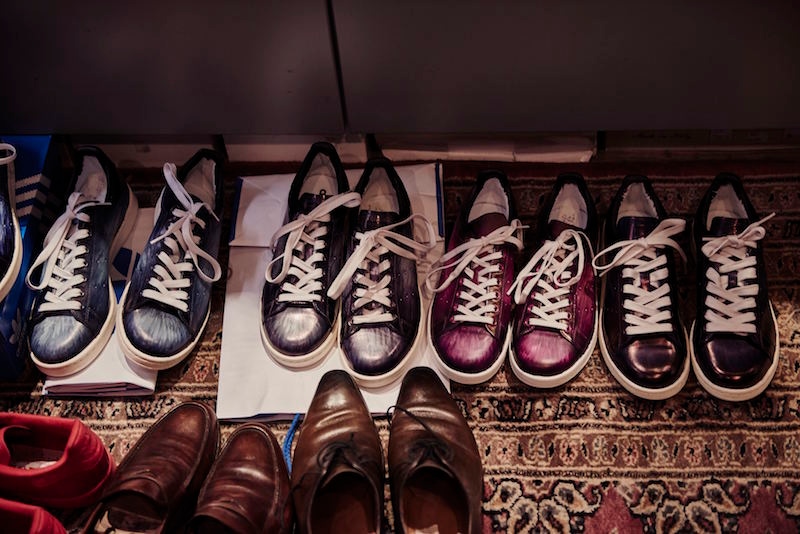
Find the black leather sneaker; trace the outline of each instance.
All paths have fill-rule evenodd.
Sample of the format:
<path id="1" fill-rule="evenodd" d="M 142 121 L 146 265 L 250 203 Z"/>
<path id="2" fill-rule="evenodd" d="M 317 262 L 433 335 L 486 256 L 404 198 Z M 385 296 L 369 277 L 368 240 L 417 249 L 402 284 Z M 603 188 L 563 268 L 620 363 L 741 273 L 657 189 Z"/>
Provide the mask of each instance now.
<path id="1" fill-rule="evenodd" d="M 110 259 L 116 254 L 135 224 L 137 205 L 136 199 L 129 187 L 120 177 L 114 165 L 102 151 L 94 146 L 77 149 L 75 175 L 65 212 L 57 218 L 45 238 L 42 251 L 30 267 L 26 279 L 31 288 L 38 291 L 29 323 L 29 344 L 32 358 L 37 367 L 49 376 L 63 376 L 75 373 L 90 364 L 104 348 L 113 331 L 116 300 L 109 274 Z M 42 267 L 38 283 L 32 283 L 33 275 Z"/>
<path id="2" fill-rule="evenodd" d="M 602 236 L 605 248 L 597 253 L 593 264 L 601 276 L 600 323 L 599 340 L 602 355 L 611 373 L 626 390 L 642 398 L 656 400 L 672 397 L 684 386 L 689 374 L 686 331 L 679 317 L 675 252 L 685 259 L 683 251 L 674 238 L 686 229 L 684 219 L 668 218 L 649 180 L 642 176 L 627 176 L 612 202 Z M 604 259 L 613 254 L 611 261 Z"/>
<path id="3" fill-rule="evenodd" d="M 775 374 L 779 359 L 779 337 L 774 310 L 768 295 L 762 240 L 766 235 L 765 222 L 775 214 L 760 219 L 746 194 L 739 178 L 732 174 L 725 173 L 717 176 L 701 202 L 694 224 L 694 243 L 697 254 L 697 317 L 692 327 L 691 362 L 699 383 L 711 394 L 723 400 L 740 401 L 751 399 L 765 390 Z"/>
<path id="4" fill-rule="evenodd" d="M 346 175 L 334 146 L 323 141 L 312 145 L 292 183 L 288 199 L 287 221 L 273 236 L 273 259 L 267 267 L 261 302 L 261 338 L 268 355 L 281 365 L 294 368 L 311 366 L 324 358 L 335 345 L 338 301 L 327 296 L 327 290 L 344 263 L 344 249 L 347 233 L 347 212 L 360 204 L 360 194 L 350 191 Z"/>
<path id="5" fill-rule="evenodd" d="M 14 285 L 20 270 L 22 259 L 22 248 L 20 228 L 15 209 L 15 178 L 13 161 L 16 157 L 16 150 L 12 145 L 0 142 L 0 302 L 4 299 L 11 290 Z"/>
<path id="6" fill-rule="evenodd" d="M 380 387 L 397 379 L 403 374 L 421 335 L 421 305 L 416 268 L 417 260 L 435 246 L 435 233 L 430 222 L 419 214 L 412 214 L 409 198 L 400 178 L 389 160 L 382 158 L 369 160 L 355 191 L 361 195 L 361 207 L 351 213 L 351 233 L 347 248 L 347 261 L 327 292 L 332 299 L 342 295 L 340 342 L 345 366 L 357 381 L 366 387 Z M 414 220 L 420 221 L 425 234 L 421 243 L 414 240 Z"/>
<path id="7" fill-rule="evenodd" d="M 211 149 L 201 149 L 177 173 L 175 164 L 167 163 L 163 169 L 167 184 L 157 201 L 154 228 L 122 296 L 117 321 L 118 338 L 123 352 L 128 359 L 148 369 L 159 370 L 174 366 L 188 356 L 201 337 L 209 315 L 212 283 L 221 278 L 221 268 L 217 260 L 221 228 L 220 220 L 223 204 L 222 157 Z"/>

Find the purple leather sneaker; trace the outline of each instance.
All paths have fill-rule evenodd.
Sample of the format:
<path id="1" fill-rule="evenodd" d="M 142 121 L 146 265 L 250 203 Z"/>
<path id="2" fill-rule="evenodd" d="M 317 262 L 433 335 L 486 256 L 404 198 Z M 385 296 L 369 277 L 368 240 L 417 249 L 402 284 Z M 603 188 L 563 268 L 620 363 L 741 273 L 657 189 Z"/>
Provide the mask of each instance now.
<path id="1" fill-rule="evenodd" d="M 435 246 L 435 232 L 430 222 L 422 215 L 412 214 L 409 198 L 400 178 L 388 158 L 378 158 L 369 161 L 355 189 L 361 196 L 360 209 L 351 211 L 351 234 L 346 248 L 347 260 L 328 289 L 328 297 L 335 299 L 341 295 L 341 325 L 339 339 L 344 365 L 355 380 L 365 387 L 381 387 L 401 377 L 412 358 L 420 337 L 421 307 L 416 266 L 419 259 Z M 414 222 L 419 221 L 425 235 L 421 243 L 414 240 Z"/>
<path id="2" fill-rule="evenodd" d="M 312 145 L 292 183 L 288 198 L 287 222 L 273 236 L 274 258 L 267 267 L 261 301 L 261 338 L 268 355 L 281 365 L 293 368 L 309 367 L 324 359 L 335 345 L 338 314 L 338 302 L 326 294 L 332 280 L 336 277 L 344 263 L 348 210 L 360 204 L 360 194 L 350 191 L 346 175 L 334 146 L 328 143 L 319 142 Z"/>
<path id="3" fill-rule="evenodd" d="M 679 392 L 688 378 L 689 366 L 686 331 L 679 317 L 675 259 L 675 251 L 685 260 L 685 255 L 673 237 L 685 230 L 685 220 L 668 218 L 649 180 L 642 176 L 627 176 L 613 200 L 605 224 L 603 237 L 606 248 L 598 252 L 593 263 L 602 279 L 599 336 L 601 352 L 610 372 L 625 389 L 637 396 L 653 400 L 667 399 Z M 612 254 L 614 258 L 604 263 L 600 260 Z"/>
<path id="4" fill-rule="evenodd" d="M 575 377 L 588 361 L 596 344 L 598 328 L 595 275 L 592 263 L 593 255 L 592 242 L 596 237 L 597 218 L 594 204 L 582 175 L 569 173 L 560 175 L 544 208 L 538 224 L 538 250 L 518 274 L 513 289 L 516 306 L 509 359 L 512 370 L 521 381 L 534 387 L 549 388 L 560 386 Z"/>
<path id="5" fill-rule="evenodd" d="M 714 396 L 724 400 L 735 401 L 750 400 L 765 390 L 775 374 L 779 359 L 779 336 L 773 307 L 768 296 L 762 240 L 767 232 L 763 224 L 775 214 L 759 219 L 738 177 L 727 173 L 717 176 L 701 202 L 694 224 L 694 242 L 697 253 L 697 318 L 692 327 L 690 351 L 692 366 L 701 386 Z"/>
<path id="6" fill-rule="evenodd" d="M 464 384 L 477 384 L 491 379 L 502 364 L 509 344 L 513 302 L 509 291 L 514 280 L 514 263 L 516 255 L 522 248 L 522 225 L 516 217 L 509 184 L 506 175 L 498 171 L 486 171 L 480 173 L 470 199 L 464 206 L 450 238 L 447 251 L 432 267 L 426 280 L 427 289 L 435 294 L 428 319 L 428 338 L 436 356 L 436 363 L 444 375 L 454 381 Z"/>

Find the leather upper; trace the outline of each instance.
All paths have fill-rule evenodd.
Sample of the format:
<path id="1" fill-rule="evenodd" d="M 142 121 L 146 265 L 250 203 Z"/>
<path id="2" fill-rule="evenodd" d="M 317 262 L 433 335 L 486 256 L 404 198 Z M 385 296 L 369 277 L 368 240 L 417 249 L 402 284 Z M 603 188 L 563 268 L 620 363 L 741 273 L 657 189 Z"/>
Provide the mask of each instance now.
<path id="1" fill-rule="evenodd" d="M 404 504 L 405 492 L 409 479 L 422 469 L 438 472 L 443 479 L 455 481 L 458 493 L 467 507 L 453 511 L 457 515 L 463 514 L 468 534 L 476 534 L 482 531 L 481 508 L 483 485 L 483 471 L 476 441 L 460 410 L 435 373 L 430 368 L 418 367 L 409 370 L 403 380 L 391 421 L 388 457 L 391 490 L 396 530 L 403 533 L 408 514 L 416 514 L 418 510 L 406 508 Z"/>

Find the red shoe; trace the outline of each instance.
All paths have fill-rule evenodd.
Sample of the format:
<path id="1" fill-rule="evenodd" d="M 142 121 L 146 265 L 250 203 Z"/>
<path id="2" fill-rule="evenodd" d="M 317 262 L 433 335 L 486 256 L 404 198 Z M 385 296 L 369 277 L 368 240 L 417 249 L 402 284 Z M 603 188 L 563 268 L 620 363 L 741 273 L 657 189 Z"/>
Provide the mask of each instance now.
<path id="1" fill-rule="evenodd" d="M 0 495 L 40 506 L 59 508 L 77 508 L 92 504 L 98 500 L 103 486 L 114 470 L 114 462 L 97 435 L 79 420 L 55 417 L 30 415 L 2 412 L 0 416 Z"/>
<path id="2" fill-rule="evenodd" d="M 3 526 L 4 532 L 35 534 L 66 534 L 66 530 L 58 520 L 45 510 L 39 507 L 6 500 L 0 498 L 0 522 Z"/>

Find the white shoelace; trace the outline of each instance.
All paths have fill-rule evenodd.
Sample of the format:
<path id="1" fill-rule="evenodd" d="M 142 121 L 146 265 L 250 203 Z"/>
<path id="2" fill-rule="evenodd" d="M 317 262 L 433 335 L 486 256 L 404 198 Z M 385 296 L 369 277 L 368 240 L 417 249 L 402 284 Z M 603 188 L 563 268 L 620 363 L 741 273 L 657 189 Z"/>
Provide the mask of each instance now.
<path id="1" fill-rule="evenodd" d="M 435 246 L 436 234 L 430 222 L 421 214 L 414 214 L 402 221 L 365 232 L 356 232 L 355 237 L 357 244 L 353 252 L 329 288 L 327 293 L 330 298 L 338 298 L 343 292 L 349 281 L 353 279 L 355 301 L 353 305 L 354 324 L 368 324 L 390 322 L 395 319 L 390 288 L 392 273 L 388 272 L 391 262 L 388 255 L 393 254 L 412 260 L 417 261 Z M 390 230 L 416 220 L 421 221 L 424 229 L 424 239 L 419 242 Z"/>
<path id="2" fill-rule="evenodd" d="M 286 234 L 287 238 L 283 253 L 276 257 L 268 264 L 265 274 L 266 280 L 271 283 L 281 283 L 281 291 L 278 296 L 279 302 L 308 302 L 321 300 L 323 270 L 316 265 L 326 259 L 325 252 L 326 242 L 324 238 L 328 233 L 331 212 L 340 207 L 354 208 L 360 206 L 361 194 L 354 192 L 333 195 L 306 214 L 302 214 L 292 221 L 283 226 L 273 235 L 271 247 L 274 251 L 277 241 Z M 279 261 L 281 268 L 277 276 L 272 276 L 273 265 Z M 288 275 L 297 278 L 294 282 L 284 281 Z M 311 253 L 305 259 L 307 246 L 311 246 Z"/>
<path id="3" fill-rule="evenodd" d="M 711 265 L 706 272 L 708 294 L 705 301 L 707 309 L 704 316 L 707 332 L 728 332 L 742 335 L 756 333 L 755 316 L 756 299 L 759 289 L 757 282 L 756 255 L 748 255 L 748 249 L 755 249 L 758 243 L 765 235 L 766 231 L 763 224 L 776 215 L 773 213 L 751 224 L 737 235 L 703 238 L 704 244 L 701 248 L 702 253 L 710 260 Z"/>
<path id="4" fill-rule="evenodd" d="M 452 317 L 455 322 L 490 324 L 494 322 L 493 314 L 497 311 L 497 303 L 500 281 L 494 276 L 501 271 L 500 263 L 503 256 L 500 246 L 511 243 L 520 251 L 523 247 L 522 236 L 523 224 L 516 218 L 508 225 L 498 228 L 484 237 L 470 239 L 443 255 L 430 270 L 426 278 L 426 288 L 432 293 L 441 292 L 460 276 L 465 275 L 462 284 L 462 288 L 457 297 L 460 302 L 456 308 L 457 314 Z M 434 280 L 440 272 L 453 267 L 452 271 L 448 277 L 436 284 Z"/>
<path id="5" fill-rule="evenodd" d="M 55 221 L 45 237 L 43 249 L 30 267 L 26 276 L 26 283 L 34 290 L 41 291 L 47 288 L 43 302 L 38 309 L 43 312 L 50 311 L 77 310 L 81 309 L 81 304 L 77 299 L 82 296 L 82 291 L 76 286 L 86 280 L 83 270 L 88 264 L 84 256 L 89 249 L 81 242 L 89 236 L 89 232 L 86 228 L 78 229 L 79 222 L 87 223 L 91 220 L 89 214 L 83 211 L 89 207 L 107 205 L 108 203 L 86 199 L 81 192 L 74 192 L 69 195 L 66 210 Z M 45 265 L 39 284 L 31 283 L 31 274 L 41 265 Z"/>
<path id="6" fill-rule="evenodd" d="M 163 241 L 169 250 L 169 254 L 162 250 L 157 257 L 160 262 L 153 267 L 153 273 L 148 282 L 149 287 L 142 291 L 142 296 L 173 307 L 184 312 L 188 311 L 187 301 L 189 294 L 187 290 L 191 285 L 191 280 L 185 275 L 196 270 L 201 278 L 208 282 L 216 282 L 221 276 L 221 267 L 217 260 L 199 246 L 201 237 L 194 234 L 194 227 L 205 228 L 205 222 L 196 215 L 204 206 L 212 216 L 218 220 L 213 210 L 205 202 L 195 202 L 177 178 L 175 164 L 165 163 L 163 170 L 167 184 L 183 208 L 174 207 L 171 215 L 176 218 L 163 233 L 149 242 L 153 244 Z M 206 260 L 214 270 L 210 276 L 200 268 L 200 259 Z"/>
<path id="7" fill-rule="evenodd" d="M 624 317 L 626 334 L 631 336 L 654 333 L 667 333 L 673 331 L 670 322 L 672 317 L 670 308 L 671 304 L 670 288 L 668 280 L 667 256 L 658 252 L 666 248 L 671 248 L 677 251 L 685 262 L 686 258 L 679 244 L 670 238 L 684 231 L 687 222 L 681 219 L 665 219 L 646 237 L 633 240 L 620 241 L 597 253 L 592 263 L 601 276 L 614 267 L 623 265 L 622 276 L 627 281 L 622 288 L 624 296 L 623 307 L 627 312 Z M 616 254 L 611 261 L 601 265 L 599 259 L 616 250 Z"/>
<path id="8" fill-rule="evenodd" d="M 570 304 L 569 297 L 570 287 L 578 282 L 584 270 L 585 256 L 581 241 L 583 234 L 575 230 L 567 229 L 560 233 L 556 239 L 545 241 L 539 249 L 519 273 L 508 294 L 514 293 L 514 302 L 520 306 L 525 303 L 530 295 L 535 291 L 534 298 L 537 304 L 532 308 L 533 316 L 527 319 L 528 326 L 538 326 L 564 332 L 568 327 L 569 313 L 565 310 Z"/>

